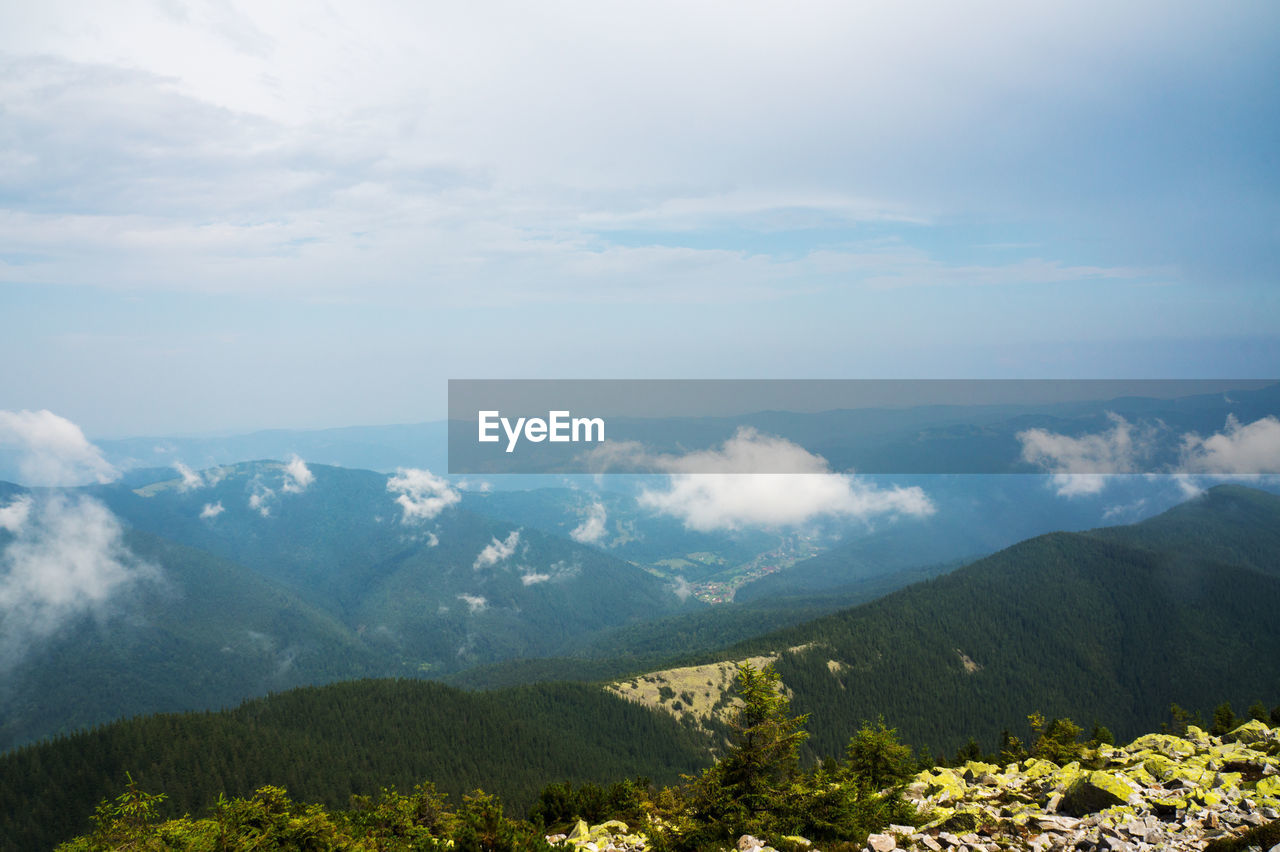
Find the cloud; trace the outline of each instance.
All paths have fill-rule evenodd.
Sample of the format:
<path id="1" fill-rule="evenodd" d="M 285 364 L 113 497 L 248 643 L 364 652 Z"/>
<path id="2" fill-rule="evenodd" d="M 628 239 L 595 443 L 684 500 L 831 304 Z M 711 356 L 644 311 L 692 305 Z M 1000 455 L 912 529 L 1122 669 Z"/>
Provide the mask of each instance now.
<path id="1" fill-rule="evenodd" d="M 545 572 L 540 572 L 530 569 L 521 574 L 522 583 L 526 586 L 549 582 L 560 583 L 579 575 L 582 569 L 579 561 L 570 563 L 564 560 L 559 560 L 549 566 Z"/>
<path id="2" fill-rule="evenodd" d="M 249 507 L 258 512 L 263 518 L 270 517 L 271 503 L 275 497 L 274 490 L 261 481 L 260 475 L 255 477 L 251 484 L 252 492 L 248 501 Z"/>
<path id="3" fill-rule="evenodd" d="M 1154 426 L 1135 427 L 1118 415 L 1109 412 L 1112 428 L 1104 432 L 1072 437 L 1039 429 L 1027 430 L 1016 435 L 1022 444 L 1022 459 L 1053 473 L 1051 484 L 1060 496 L 1072 497 L 1102 493 L 1114 476 L 1142 472 L 1142 467 L 1154 454 L 1160 429 Z M 1145 472 L 1149 476 L 1172 476 L 1184 497 L 1192 498 L 1203 491 L 1203 478 L 1255 477 L 1280 473 L 1280 419 L 1270 415 L 1243 426 L 1234 415 L 1228 415 L 1224 431 L 1205 437 L 1193 432 L 1181 435 L 1178 463 Z"/>
<path id="4" fill-rule="evenodd" d="M 0 446 L 16 446 L 21 453 L 19 470 L 25 484 L 35 486 L 74 486 L 90 482 L 107 483 L 119 477 L 116 469 L 106 461 L 98 448 L 89 442 L 76 424 L 47 410 L 23 411 L 0 411 Z"/>
<path id="5" fill-rule="evenodd" d="M 179 486 L 180 491 L 188 491 L 200 488 L 205 484 L 203 479 L 200 473 L 193 470 L 182 462 L 175 462 L 173 467 L 179 474 L 182 480 Z"/>
<path id="6" fill-rule="evenodd" d="M 474 614 L 487 608 L 488 604 L 486 597 L 476 595 L 460 594 L 456 597 L 467 604 L 470 613 Z"/>
<path id="7" fill-rule="evenodd" d="M 25 496 L 0 510 L 0 523 L 14 535 L 0 554 L 0 667 L 12 667 L 31 645 L 56 633 L 63 625 L 84 614 L 107 615 L 109 602 L 136 583 L 161 577 L 158 568 L 137 558 L 124 544 L 122 525 L 104 504 L 90 497 L 57 494 L 37 500 Z"/>
<path id="8" fill-rule="evenodd" d="M 284 481 L 282 487 L 282 492 L 295 494 L 302 493 L 314 481 L 315 477 L 301 458 L 294 454 L 286 464 L 285 469 Z"/>
<path id="9" fill-rule="evenodd" d="M 402 507 L 402 523 L 433 519 L 447 508 L 459 502 L 462 496 L 444 479 L 436 476 L 426 469 L 398 468 L 396 475 L 388 479 L 387 491 L 400 493 L 395 502 Z"/>
<path id="10" fill-rule="evenodd" d="M 606 508 L 598 499 L 589 508 L 586 516 L 582 522 L 570 532 L 570 537 L 577 542 L 585 544 L 592 544 L 599 543 L 605 536 L 607 532 L 606 524 L 607 518 Z"/>
<path id="11" fill-rule="evenodd" d="M 4 507 L 0 507 L 0 528 L 11 533 L 17 533 L 25 524 L 30 514 L 31 500 L 29 496 L 23 495 Z"/>
<path id="12" fill-rule="evenodd" d="M 693 589 L 690 583 L 682 576 L 677 576 L 672 583 L 671 590 L 682 603 L 686 602 L 693 593 Z"/>
<path id="13" fill-rule="evenodd" d="M 1016 438 L 1022 444 L 1021 457 L 1023 461 L 1053 473 L 1052 483 L 1060 496 L 1072 497 L 1100 493 L 1107 486 L 1107 475 L 1134 473 L 1138 471 L 1139 462 L 1150 455 L 1154 447 L 1155 427 L 1137 429 L 1116 413 L 1107 412 L 1113 427 L 1105 432 L 1073 437 L 1038 428 L 1018 432 Z"/>
<path id="14" fill-rule="evenodd" d="M 520 533 L 518 529 L 513 531 L 502 541 L 494 537 L 489 545 L 484 547 L 473 563 L 473 570 L 492 566 L 508 558 L 514 553 L 519 541 Z"/>
<path id="15" fill-rule="evenodd" d="M 665 489 L 642 489 L 637 501 L 646 508 L 682 519 L 686 527 L 697 531 L 730 530 L 746 527 L 796 527 L 825 516 L 866 520 L 876 516 L 927 516 L 936 510 L 923 490 L 916 486 L 881 488 L 854 475 L 831 473 L 824 459 L 787 440 L 760 434 L 753 429 L 742 428 L 718 450 L 699 451 L 664 461 L 666 469 L 701 471 L 671 474 Z M 775 473 L 714 473 L 718 470 L 788 471 Z"/>
<path id="16" fill-rule="evenodd" d="M 223 513 L 225 510 L 221 500 L 216 503 L 206 503 L 198 516 L 202 519 L 212 519 Z"/>
<path id="17" fill-rule="evenodd" d="M 1181 466 L 1186 472 L 1197 473 L 1255 475 L 1280 473 L 1280 420 L 1273 416 L 1264 417 L 1243 426 L 1234 415 L 1228 415 L 1224 431 L 1204 438 L 1193 432 L 1183 436 Z"/>

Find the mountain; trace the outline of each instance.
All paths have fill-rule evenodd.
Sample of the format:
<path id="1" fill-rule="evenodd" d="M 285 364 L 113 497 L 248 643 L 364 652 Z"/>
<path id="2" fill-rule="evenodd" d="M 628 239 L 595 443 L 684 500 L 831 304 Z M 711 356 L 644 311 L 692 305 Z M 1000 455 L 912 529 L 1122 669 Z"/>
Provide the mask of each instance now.
<path id="1" fill-rule="evenodd" d="M 0 684 L 0 749 L 131 714 L 222 707 L 274 690 L 359 677 L 436 675 L 515 657 L 569 653 L 596 633 L 704 606 L 678 595 L 670 582 L 596 549 L 449 505 L 427 523 L 406 523 L 383 474 L 314 465 L 297 485 L 279 462 L 254 462 L 203 472 L 197 484 L 169 478 L 133 487 L 122 483 L 71 490 L 67 499 L 96 498 L 127 526 L 122 542 L 137 561 L 153 567 L 146 577 L 92 607 L 71 611 L 7 666 Z M 14 625 L 0 621 L 0 639 Z M 34 500 L 55 499 L 34 490 Z"/>
<path id="2" fill-rule="evenodd" d="M 1280 496 L 1238 486 L 1220 486 L 1161 515 L 1133 525 L 1078 533 L 1054 533 L 1027 540 L 944 576 L 902 590 L 865 605 L 743 643 L 722 660 L 779 651 L 778 671 L 794 694 L 794 709 L 812 714 L 810 745 L 818 753 L 834 753 L 859 721 L 883 715 L 911 742 L 950 752 L 972 734 L 994 747 L 1003 722 L 1036 711 L 1106 724 L 1123 737 L 1156 725 L 1170 703 L 1203 708 L 1228 699 L 1243 706 L 1258 698 L 1280 699 L 1280 620 Z"/>
<path id="3" fill-rule="evenodd" d="M 219 469 L 205 476 L 206 485 L 185 490 L 180 479 L 137 488 L 105 487 L 96 491 L 115 513 L 135 527 L 161 534 L 249 567 L 333 615 L 372 644 L 422 670 L 445 671 L 522 654 L 549 654 L 580 635 L 698 605 L 682 601 L 669 582 L 603 551 L 517 524 L 481 515 L 458 504 L 446 505 L 432 518 L 408 517 L 384 474 L 319 465 L 308 466 L 313 482 L 291 493 L 283 464 L 259 461 Z M 215 517 L 201 517 L 209 504 L 222 508 Z"/>
<path id="4" fill-rule="evenodd" d="M 286 692 L 217 713 L 166 714 L 122 721 L 0 756 L 0 849 L 38 850 L 90 829 L 87 819 L 100 799 L 115 796 L 128 772 L 142 788 L 166 791 L 165 814 L 203 813 L 221 793 L 245 796 L 264 784 L 282 785 L 294 796 L 346 808 L 352 794 L 373 795 L 389 784 L 405 791 L 429 779 L 457 805 L 462 795 L 481 786 L 523 813 L 546 784 L 563 780 L 602 783 L 641 774 L 665 784 L 710 762 L 706 739 L 669 719 L 585 685 L 547 685 L 486 693 L 469 693 L 425 681 L 358 681 Z"/>
<path id="5" fill-rule="evenodd" d="M 397 674 L 395 664 L 335 618 L 242 566 L 135 529 L 125 535 L 125 544 L 137 557 L 162 569 L 159 581 L 138 583 L 128 596 L 118 597 L 107 610 L 73 620 L 29 651 L 5 674 L 0 690 L 0 749 L 129 715 L 223 707 L 272 691 L 354 677 Z"/>

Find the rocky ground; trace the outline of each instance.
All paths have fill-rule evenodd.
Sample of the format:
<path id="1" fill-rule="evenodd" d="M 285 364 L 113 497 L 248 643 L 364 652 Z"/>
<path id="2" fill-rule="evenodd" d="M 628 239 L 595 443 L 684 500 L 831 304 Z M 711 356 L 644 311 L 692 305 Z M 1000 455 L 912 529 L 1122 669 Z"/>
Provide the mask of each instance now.
<path id="1" fill-rule="evenodd" d="M 1034 758 L 1002 767 L 973 761 L 958 768 L 938 768 L 921 772 L 905 793 L 921 814 L 918 826 L 891 826 L 887 832 L 871 835 L 865 848 L 871 852 L 888 852 L 895 849 L 964 852 L 1085 850 L 1089 852 L 1145 852 L 1151 850 L 1203 850 L 1216 840 L 1230 839 L 1280 819 L 1280 731 L 1253 720 L 1220 739 L 1192 726 L 1183 737 L 1150 733 L 1121 748 L 1105 746 L 1063 766 Z M 584 852 L 643 851 L 647 840 L 617 821 L 596 826 L 578 825 L 572 833 L 547 838 Z M 744 835 L 737 845 L 740 850 L 771 850 L 765 841 Z M 1265 845 L 1241 846 L 1261 852 L 1280 852 L 1280 843 L 1268 838 Z M 800 838 L 786 838 L 784 845 L 792 848 L 808 844 Z"/>

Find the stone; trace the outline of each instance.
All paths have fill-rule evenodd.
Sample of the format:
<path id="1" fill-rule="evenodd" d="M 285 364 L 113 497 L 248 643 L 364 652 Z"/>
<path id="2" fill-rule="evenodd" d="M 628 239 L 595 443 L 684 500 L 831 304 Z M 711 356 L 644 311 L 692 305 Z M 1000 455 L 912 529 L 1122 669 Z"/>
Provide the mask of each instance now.
<path id="1" fill-rule="evenodd" d="M 892 835 L 886 834 L 872 834 L 868 836 L 867 847 L 876 852 L 891 852 L 897 848 L 896 841 Z"/>
<path id="2" fill-rule="evenodd" d="M 1075 817 L 1100 811 L 1107 807 L 1126 804 L 1136 791 L 1130 782 L 1105 771 L 1094 771 L 1086 774 L 1076 780 L 1064 794 L 1060 810 Z"/>
<path id="3" fill-rule="evenodd" d="M 1250 743 L 1265 742 L 1271 740 L 1274 736 L 1270 728 L 1264 723 L 1256 719 L 1252 719 L 1228 733 L 1227 737 L 1238 743 Z"/>
<path id="4" fill-rule="evenodd" d="M 752 852 L 764 846 L 764 842 L 753 836 L 744 834 L 739 839 L 737 843 L 737 849 L 741 852 Z"/>

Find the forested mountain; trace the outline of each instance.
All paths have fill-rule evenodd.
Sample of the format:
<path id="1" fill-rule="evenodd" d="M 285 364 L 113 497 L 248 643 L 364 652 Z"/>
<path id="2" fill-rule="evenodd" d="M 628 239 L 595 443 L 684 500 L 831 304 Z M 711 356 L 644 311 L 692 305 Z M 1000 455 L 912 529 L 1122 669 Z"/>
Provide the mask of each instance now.
<path id="1" fill-rule="evenodd" d="M 947 575 L 902 590 L 872 603 L 739 645 L 727 658 L 788 648 L 777 664 L 798 711 L 812 713 L 810 746 L 820 754 L 840 748 L 845 732 L 862 720 L 883 714 L 912 742 L 949 752 L 974 734 L 992 748 L 1004 723 L 1034 710 L 1084 721 L 1099 720 L 1124 737 L 1157 724 L 1171 703 L 1202 708 L 1226 698 L 1243 706 L 1256 699 L 1280 697 L 1280 569 L 1280 497 L 1240 486 L 1220 486 L 1164 514 L 1135 525 L 1078 533 L 1054 533 L 1028 540 Z"/>
<path id="2" fill-rule="evenodd" d="M 995 749 L 1001 728 L 1033 711 L 1105 724 L 1122 737 L 1159 724 L 1171 703 L 1203 709 L 1228 699 L 1241 705 L 1280 697 L 1280 627 L 1273 614 L 1280 610 L 1280 497 L 1239 486 L 1221 486 L 1156 518 L 1126 527 L 1044 535 L 872 602 L 734 646 L 705 659 L 740 659 L 753 653 L 773 653 L 796 712 L 810 714 L 808 756 L 838 754 L 862 721 L 883 715 L 909 742 L 946 754 L 976 734 L 986 749 Z M 85 814 L 92 801 L 116 788 L 124 771 L 173 796 L 175 809 L 193 808 L 215 789 L 242 793 L 265 782 L 284 784 L 300 796 L 340 804 L 350 792 L 389 782 L 403 786 L 428 777 L 452 792 L 479 784 L 522 802 L 544 784 L 564 777 L 613 779 L 642 772 L 661 777 L 704 760 L 708 742 L 680 713 L 666 714 L 616 700 L 595 684 L 554 684 L 466 694 L 434 683 L 363 681 L 286 693 L 225 713 L 154 717 L 123 722 L 13 752 L 0 759 L 4 814 L 22 816 L 22 832 L 57 823 L 57 814 Z M 600 678 L 615 678 L 638 658 L 589 662 Z M 312 612 L 299 602 L 291 605 L 300 619 Z"/>
<path id="3" fill-rule="evenodd" d="M 711 762 L 705 738 L 664 717 L 585 685 L 546 685 L 485 693 L 468 693 L 427 681 L 358 681 L 297 690 L 248 703 L 227 712 L 151 716 L 116 723 L 0 756 L 0 849 L 40 850 L 89 829 L 88 818 L 99 799 L 115 796 L 128 772 L 141 787 L 167 792 L 166 814 L 202 813 L 220 793 L 246 795 L 266 783 L 285 787 L 294 795 L 344 808 L 353 793 L 375 794 L 386 785 L 406 790 L 429 779 L 456 804 L 464 793 L 482 786 L 523 812 L 546 784 L 561 780 L 607 782 L 644 773 L 662 784 Z"/>
<path id="4" fill-rule="evenodd" d="M 1152 515 L 1185 499 L 1185 495 L 1168 483 L 1137 476 L 1112 478 L 1105 492 L 1064 500 L 1043 476 L 1009 474 L 891 478 L 894 484 L 921 486 L 937 509 L 929 516 L 903 519 L 850 535 L 828 550 L 782 571 L 761 577 L 737 590 L 736 601 L 766 600 L 780 595 L 817 594 L 877 578 L 882 585 L 899 573 L 984 556 L 1028 538 L 1048 532 L 1084 530 L 1106 523 L 1124 523 Z"/>
<path id="5" fill-rule="evenodd" d="M 73 502 L 86 494 L 103 502 L 127 527 L 122 543 L 133 561 L 150 567 L 102 605 L 69 615 L 7 663 L 0 689 L 0 749 L 132 713 L 223 707 L 268 691 L 355 677 L 439 674 L 510 657 L 568 653 L 592 633 L 704 606 L 677 593 L 670 582 L 594 548 L 447 505 L 426 522 L 407 523 L 385 475 L 313 465 L 304 484 L 293 483 L 280 463 L 262 462 L 203 472 L 194 483 L 170 479 L 135 487 L 123 483 L 70 491 Z"/>

